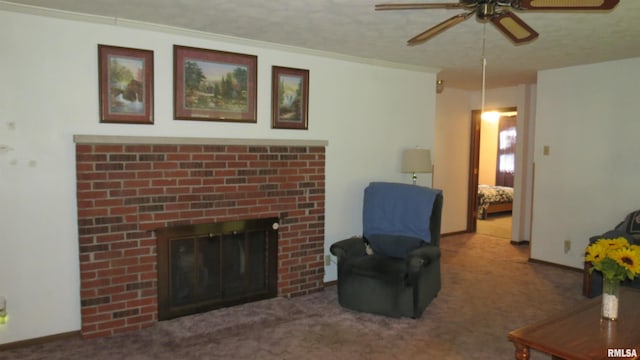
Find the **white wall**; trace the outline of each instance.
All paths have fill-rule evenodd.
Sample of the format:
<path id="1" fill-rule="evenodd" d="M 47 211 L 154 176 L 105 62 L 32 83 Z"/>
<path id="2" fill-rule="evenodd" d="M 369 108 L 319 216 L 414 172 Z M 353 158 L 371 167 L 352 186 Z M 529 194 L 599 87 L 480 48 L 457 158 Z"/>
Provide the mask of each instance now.
<path id="1" fill-rule="evenodd" d="M 578 268 L 583 267 L 583 253 L 590 236 L 600 234 L 613 228 L 627 213 L 640 208 L 640 163 L 638 135 L 640 131 L 640 121 L 638 117 L 638 105 L 640 89 L 640 58 L 631 59 L 545 71 L 538 73 L 538 91 L 535 136 L 535 189 L 531 256 L 533 258 Z M 563 253 L 564 240 L 572 241 L 572 250 L 567 254 Z M 543 146 L 549 146 L 549 156 L 543 155 Z"/>
<path id="2" fill-rule="evenodd" d="M 400 154 L 404 148 L 419 146 L 433 149 L 435 106 L 435 73 L 367 63 L 305 51 L 193 33 L 164 30 L 149 25 L 125 26 L 71 19 L 57 13 L 55 18 L 0 9 L 0 80 L 0 143 L 14 149 L 0 154 L 0 219 L 2 254 L 0 265 L 0 294 L 8 298 L 9 322 L 0 326 L 0 344 L 80 329 L 78 242 L 75 185 L 74 134 L 205 137 L 222 138 L 275 138 L 328 140 L 326 166 L 326 254 L 331 243 L 361 231 L 362 190 L 370 180 L 410 182 L 410 174 L 400 174 Z M 258 124 L 173 120 L 173 48 L 174 44 L 258 55 Z M 100 124 L 98 118 L 97 44 L 104 44 L 153 50 L 155 66 L 155 125 Z M 309 131 L 270 129 L 271 65 L 310 69 Z M 336 280 L 335 264 L 326 268 L 325 281 Z M 420 176 L 419 183 L 431 186 L 431 177 Z"/>
<path id="3" fill-rule="evenodd" d="M 433 186 L 443 190 L 444 197 L 441 233 L 452 233 L 466 230 L 467 196 L 469 170 L 471 113 L 470 100 L 470 95 L 468 91 L 452 88 L 447 88 L 441 94 L 436 95 L 436 120 L 435 131 L 438 135 L 435 139 L 435 148 Z"/>
<path id="4" fill-rule="evenodd" d="M 513 240 L 531 242 L 531 258 L 578 268 L 582 267 L 584 250 L 590 237 L 610 229 L 623 219 L 626 214 L 640 208 L 640 194 L 637 190 L 640 177 L 637 135 L 640 131 L 637 106 L 640 89 L 640 58 L 543 71 L 539 73 L 537 85 L 522 85 L 511 88 L 487 90 L 487 108 L 518 106 L 518 152 L 522 158 L 517 164 L 515 181 L 520 190 L 514 206 Z M 480 93 L 447 88 L 443 93 L 437 96 L 436 127 L 437 168 L 434 177 L 434 186 L 444 188 L 447 195 L 443 218 L 443 233 L 465 230 L 466 201 L 468 174 L 470 127 L 470 110 L 480 108 Z M 564 240 L 572 241 L 572 250 L 564 254 Z M 551 149 L 548 156 L 542 155 L 545 144 Z M 529 180 L 534 173 L 535 162 L 534 187 Z"/>
<path id="5" fill-rule="evenodd" d="M 434 187 L 444 189 L 445 198 L 442 230 L 443 234 L 466 231 L 471 124 L 471 110 L 481 110 L 481 92 L 447 88 L 443 93 L 437 95 L 435 148 L 437 153 L 436 168 L 434 175 Z M 531 129 L 534 123 L 535 85 L 529 84 L 506 88 L 488 89 L 485 96 L 485 110 L 518 107 L 518 120 L 517 124 L 518 140 L 516 151 L 516 173 L 514 181 L 516 190 L 514 202 L 512 239 L 516 241 L 526 241 L 530 239 L 529 227 L 531 188 L 531 174 L 532 160 L 530 156 L 531 149 L 525 146 L 533 143 L 533 133 Z"/>
<path id="6" fill-rule="evenodd" d="M 481 122 L 479 156 L 479 165 L 478 184 L 495 185 L 496 179 L 498 144 L 498 121 L 482 120 Z"/>

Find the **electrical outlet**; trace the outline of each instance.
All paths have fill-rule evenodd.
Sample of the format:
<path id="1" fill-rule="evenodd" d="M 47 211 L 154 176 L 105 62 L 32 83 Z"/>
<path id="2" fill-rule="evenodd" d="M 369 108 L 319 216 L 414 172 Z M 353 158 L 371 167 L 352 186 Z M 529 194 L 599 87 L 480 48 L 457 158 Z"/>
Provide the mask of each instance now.
<path id="1" fill-rule="evenodd" d="M 6 299 L 4 296 L 0 296 L 0 324 L 5 324 L 7 320 L 6 303 Z"/>
<path id="2" fill-rule="evenodd" d="M 569 252 L 571 248 L 571 240 L 565 240 L 564 243 L 564 250 L 565 254 Z"/>
<path id="3" fill-rule="evenodd" d="M 330 266 L 331 264 L 331 255 L 325 255 L 325 266 Z"/>

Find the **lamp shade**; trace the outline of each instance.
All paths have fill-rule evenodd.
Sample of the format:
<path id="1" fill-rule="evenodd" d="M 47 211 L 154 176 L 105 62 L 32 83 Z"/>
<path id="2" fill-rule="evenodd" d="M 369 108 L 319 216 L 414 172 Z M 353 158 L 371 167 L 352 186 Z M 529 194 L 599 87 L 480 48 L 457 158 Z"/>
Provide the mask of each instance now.
<path id="1" fill-rule="evenodd" d="M 402 167 L 401 171 L 404 173 L 432 173 L 432 167 L 430 154 L 430 150 L 424 149 L 414 148 L 416 149 L 410 149 L 404 150 L 402 158 Z"/>

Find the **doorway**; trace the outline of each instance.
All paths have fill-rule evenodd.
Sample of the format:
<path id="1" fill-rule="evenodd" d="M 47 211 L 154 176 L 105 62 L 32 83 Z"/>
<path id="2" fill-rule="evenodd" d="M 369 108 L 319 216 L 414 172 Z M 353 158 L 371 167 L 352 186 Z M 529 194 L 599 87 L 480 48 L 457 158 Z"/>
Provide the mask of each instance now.
<path id="1" fill-rule="evenodd" d="M 513 179 L 515 168 L 515 162 L 517 107 L 509 107 L 486 111 L 493 113 L 493 117 L 483 119 L 481 110 L 473 110 L 471 114 L 471 127 L 468 198 L 467 227 L 467 232 L 480 232 L 499 237 L 504 237 L 512 241 L 512 221 L 511 214 L 514 194 Z"/>

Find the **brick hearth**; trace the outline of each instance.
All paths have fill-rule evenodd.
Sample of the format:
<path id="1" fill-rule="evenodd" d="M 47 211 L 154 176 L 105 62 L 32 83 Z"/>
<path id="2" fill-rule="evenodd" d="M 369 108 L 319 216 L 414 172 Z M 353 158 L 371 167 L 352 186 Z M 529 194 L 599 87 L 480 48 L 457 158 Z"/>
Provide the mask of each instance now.
<path id="1" fill-rule="evenodd" d="M 156 240 L 153 229 L 182 224 L 208 223 L 279 216 L 281 220 L 278 244 L 278 296 L 293 297 L 322 290 L 324 270 L 325 143 L 321 141 L 294 141 L 262 140 L 75 136 L 76 150 L 78 220 L 80 258 L 82 333 L 87 338 L 98 337 L 149 326 L 157 322 L 157 277 Z"/>

